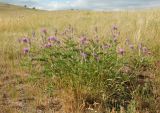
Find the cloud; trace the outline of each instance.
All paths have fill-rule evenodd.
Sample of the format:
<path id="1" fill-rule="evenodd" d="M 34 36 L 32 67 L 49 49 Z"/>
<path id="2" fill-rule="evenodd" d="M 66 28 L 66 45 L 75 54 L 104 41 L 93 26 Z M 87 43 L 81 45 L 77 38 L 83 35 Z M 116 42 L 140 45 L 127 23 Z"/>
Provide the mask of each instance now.
<path id="1" fill-rule="evenodd" d="M 98 10 L 111 10 L 120 9 L 137 8 L 152 7 L 156 6 L 160 6 L 160 0 L 11 0 L 0 0 L 1 1 L 3 1 L 7 3 L 12 3 L 20 5 L 25 5 L 25 4 L 29 6 L 34 6 L 39 7 L 43 9 L 52 10 L 70 9 L 81 9 Z"/>
<path id="2" fill-rule="evenodd" d="M 126 8 L 130 8 L 145 7 L 156 6 L 157 4 L 160 5 L 160 1 L 158 0 L 78 0 L 74 3 L 74 7 L 82 8 L 87 9 L 102 9 L 106 10 L 104 9 L 108 10 L 107 9 Z"/>
<path id="3" fill-rule="evenodd" d="M 64 9 L 81 9 L 98 10 L 112 10 L 119 9 L 136 8 L 140 8 L 149 7 L 160 6 L 160 1 L 158 0 L 75 0 L 73 1 L 69 0 L 67 1 L 59 2 L 57 1 L 51 2 L 44 8 L 49 9 L 57 10 Z"/>

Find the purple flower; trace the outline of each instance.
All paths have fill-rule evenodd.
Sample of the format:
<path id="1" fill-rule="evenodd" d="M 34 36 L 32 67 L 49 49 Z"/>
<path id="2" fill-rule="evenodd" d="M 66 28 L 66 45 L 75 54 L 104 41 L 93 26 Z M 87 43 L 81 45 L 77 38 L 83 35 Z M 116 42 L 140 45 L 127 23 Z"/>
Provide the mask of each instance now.
<path id="1" fill-rule="evenodd" d="M 46 47 L 44 48 L 48 48 L 52 47 L 52 44 L 51 43 L 48 43 L 44 45 Z"/>
<path id="2" fill-rule="evenodd" d="M 47 29 L 43 28 L 41 30 L 42 33 L 47 34 Z"/>
<path id="3" fill-rule="evenodd" d="M 48 41 L 52 42 L 53 41 L 58 43 L 59 45 L 60 43 L 60 42 L 56 37 L 52 36 L 48 38 Z"/>
<path id="4" fill-rule="evenodd" d="M 48 41 L 57 41 L 57 38 L 53 36 L 52 36 L 48 38 Z"/>
<path id="5" fill-rule="evenodd" d="M 24 48 L 23 50 L 24 54 L 30 53 L 29 52 L 29 48 Z"/>
<path id="6" fill-rule="evenodd" d="M 82 37 L 80 40 L 81 45 L 82 44 L 85 44 L 87 42 L 87 38 L 86 37 Z"/>
<path id="7" fill-rule="evenodd" d="M 22 38 L 22 42 L 24 43 L 28 43 L 29 42 L 29 38 Z"/>
<path id="8" fill-rule="evenodd" d="M 120 55 L 124 55 L 125 53 L 125 49 L 123 48 L 119 48 L 118 52 Z"/>

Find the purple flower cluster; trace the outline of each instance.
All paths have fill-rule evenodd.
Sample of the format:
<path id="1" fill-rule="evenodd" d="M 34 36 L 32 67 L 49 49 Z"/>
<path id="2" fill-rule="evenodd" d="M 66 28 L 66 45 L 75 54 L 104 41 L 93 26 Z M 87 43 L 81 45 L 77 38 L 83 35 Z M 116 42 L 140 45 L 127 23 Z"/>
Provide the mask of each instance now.
<path id="1" fill-rule="evenodd" d="M 129 45 L 129 47 L 132 51 L 134 49 L 134 45 L 133 45 L 128 37 L 127 36 L 125 43 L 128 47 Z"/>
<path id="2" fill-rule="evenodd" d="M 127 37 L 125 41 L 125 45 L 127 45 L 127 48 L 118 48 L 119 46 L 119 38 L 120 34 L 119 29 L 117 26 L 118 25 L 113 25 L 111 29 L 111 32 L 113 37 L 111 37 L 111 42 L 109 39 L 109 42 L 102 42 L 103 44 L 101 45 L 100 37 L 98 37 L 98 34 L 96 34 L 94 39 L 94 40 L 86 38 L 85 34 L 84 36 L 83 34 L 78 43 L 76 42 L 75 42 L 80 48 L 80 50 L 78 50 L 83 59 L 90 58 L 88 57 L 91 53 L 92 56 L 92 53 L 88 52 L 88 48 L 92 47 L 95 46 L 94 49 L 95 49 L 94 51 L 98 50 L 98 51 L 106 53 L 108 52 L 109 53 L 108 51 L 106 52 L 107 49 L 111 50 L 113 49 L 108 49 L 114 47 L 114 50 L 117 51 L 116 53 L 122 56 L 129 50 L 127 49 L 133 50 L 133 51 L 138 49 L 145 54 L 147 54 L 151 53 L 148 48 L 143 46 L 141 42 L 138 46 L 138 48 L 136 48 L 137 46 Z M 57 37 L 57 35 L 52 36 L 48 37 L 47 29 L 43 28 L 41 29 L 42 37 L 42 48 L 51 48 L 53 46 L 58 47 L 59 45 L 57 44 L 65 45 L 65 42 L 61 44 L 61 42 Z M 31 46 L 31 42 L 30 38 L 26 37 L 22 37 L 24 38 L 19 39 L 19 43 L 20 42 L 24 43 L 24 45 L 28 45 L 28 47 L 25 47 L 23 50 L 24 54 L 25 54 L 29 53 Z M 97 61 L 100 60 L 101 56 L 101 54 L 96 55 L 95 53 L 93 56 Z M 35 36 L 35 32 L 33 32 L 32 34 L 33 38 Z M 97 33 L 98 31 L 96 27 L 95 32 Z M 85 53 L 84 50 L 85 52 L 87 47 L 87 52 L 88 54 Z M 79 45 L 81 44 L 82 46 Z M 91 43 L 91 47 L 90 45 Z"/>
<path id="3" fill-rule="evenodd" d="M 27 45 L 30 46 L 30 38 L 26 37 L 24 37 L 17 40 L 19 41 L 17 42 L 21 43 L 21 42 L 25 44 L 29 44 Z M 23 49 L 23 53 L 26 54 L 28 54 L 30 50 L 29 47 L 24 47 Z"/>
<path id="4" fill-rule="evenodd" d="M 113 25 L 112 28 L 111 32 L 112 31 L 113 42 L 117 43 L 118 39 L 118 37 L 120 34 L 119 30 L 118 29 L 117 25 Z"/>

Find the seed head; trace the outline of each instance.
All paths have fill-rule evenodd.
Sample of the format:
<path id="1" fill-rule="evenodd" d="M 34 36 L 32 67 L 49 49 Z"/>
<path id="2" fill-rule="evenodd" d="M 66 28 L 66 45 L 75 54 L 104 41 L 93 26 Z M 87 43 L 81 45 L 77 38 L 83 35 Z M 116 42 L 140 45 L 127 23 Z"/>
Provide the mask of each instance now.
<path id="1" fill-rule="evenodd" d="M 112 28 L 114 30 L 118 30 L 118 26 L 117 25 L 113 25 Z"/>

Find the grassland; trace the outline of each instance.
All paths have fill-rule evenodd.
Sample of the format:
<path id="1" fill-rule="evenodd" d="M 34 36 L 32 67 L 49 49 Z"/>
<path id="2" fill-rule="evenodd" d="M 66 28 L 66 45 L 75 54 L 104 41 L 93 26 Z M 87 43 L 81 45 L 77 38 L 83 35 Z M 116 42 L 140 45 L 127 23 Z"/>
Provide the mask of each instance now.
<path id="1" fill-rule="evenodd" d="M 121 41 L 120 46 L 124 47 L 127 36 L 131 39 L 134 44 L 143 43 L 151 52 L 152 61 L 151 63 L 153 68 L 147 73 L 152 73 L 150 78 L 152 83 L 152 89 L 154 93 L 151 97 L 148 103 L 141 100 L 139 95 L 137 93 L 136 99 L 132 102 L 134 105 L 134 101 L 139 101 L 140 105 L 137 105 L 141 108 L 137 108 L 136 105 L 131 106 L 130 113 L 144 113 L 148 112 L 150 113 L 155 112 L 159 113 L 160 103 L 159 88 L 160 82 L 159 72 L 160 66 L 160 10 L 158 9 L 143 10 L 137 11 L 102 12 L 84 11 L 44 11 L 28 9 L 21 7 L 10 5 L 0 4 L 0 95 L 0 113 L 37 113 L 41 112 L 50 113 L 54 112 L 65 113 L 74 113 L 83 112 L 85 111 L 81 110 L 86 107 L 83 102 L 88 97 L 97 96 L 96 94 L 92 96 L 95 93 L 89 91 L 86 86 L 81 88 L 80 85 L 76 90 L 68 84 L 70 83 L 66 83 L 58 77 L 52 77 L 46 76 L 42 73 L 39 72 L 41 68 L 33 67 L 32 68 L 21 66 L 25 56 L 18 41 L 22 37 L 32 37 L 34 32 L 37 40 L 36 44 L 38 45 L 41 35 L 41 29 L 45 28 L 50 35 L 55 35 L 60 38 L 62 38 L 62 34 L 68 29 L 73 28 L 75 32 L 73 36 L 74 40 L 78 40 L 78 38 L 84 35 L 93 40 L 96 36 L 101 37 L 98 39 L 102 42 L 107 38 L 112 37 L 111 29 L 113 25 L 117 25 L 120 32 L 119 40 Z M 40 73 L 37 73 L 33 72 L 34 68 Z M 94 110 L 90 110 L 85 112 L 94 112 Z M 121 109 L 121 113 L 126 111 Z M 62 79 L 70 79 L 65 77 Z M 97 99 L 98 103 L 100 101 Z M 98 112 L 102 112 L 103 110 Z"/>

